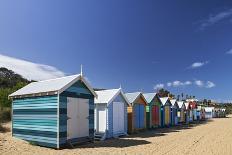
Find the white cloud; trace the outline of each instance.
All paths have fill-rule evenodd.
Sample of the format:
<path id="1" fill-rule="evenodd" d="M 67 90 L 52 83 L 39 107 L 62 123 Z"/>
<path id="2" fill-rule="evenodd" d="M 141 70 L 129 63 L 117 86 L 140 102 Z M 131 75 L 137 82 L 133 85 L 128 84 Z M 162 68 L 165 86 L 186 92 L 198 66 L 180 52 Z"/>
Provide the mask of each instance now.
<path id="1" fill-rule="evenodd" d="M 225 53 L 227 54 L 232 54 L 232 49 L 230 49 L 230 50 Z"/>
<path id="2" fill-rule="evenodd" d="M 52 66 L 47 65 L 43 64 L 34 63 L 32 62 L 19 59 L 3 55 L 0 54 L 0 67 L 4 67 L 14 71 L 15 72 L 30 80 L 43 80 L 60 77 L 65 76 L 65 73 Z"/>
<path id="3" fill-rule="evenodd" d="M 178 80 L 171 82 L 167 82 L 166 84 L 167 87 L 185 87 L 187 86 L 194 85 L 201 88 L 212 88 L 216 86 L 213 82 L 209 81 L 196 80 L 190 81 L 191 80 L 186 81 L 182 81 L 184 82 Z M 154 88 L 154 89 L 163 88 L 165 85 L 163 84 L 157 84 Z"/>
<path id="4" fill-rule="evenodd" d="M 168 87 L 171 87 L 172 85 L 171 81 L 170 83 L 169 81 L 167 84 Z"/>
<path id="5" fill-rule="evenodd" d="M 207 27 L 217 23 L 223 20 L 232 16 L 232 9 L 230 9 L 219 13 L 218 14 L 209 16 L 209 18 L 205 20 L 202 21 L 200 27 L 201 30 L 203 30 Z"/>
<path id="6" fill-rule="evenodd" d="M 183 84 L 183 83 L 179 81 L 175 81 L 171 84 L 175 87 L 182 86 Z"/>
<path id="7" fill-rule="evenodd" d="M 191 81 L 187 81 L 183 84 L 187 85 L 191 85 L 193 83 Z"/>
<path id="8" fill-rule="evenodd" d="M 213 82 L 209 81 L 207 81 L 206 86 L 206 88 L 211 88 L 216 86 Z"/>
<path id="9" fill-rule="evenodd" d="M 193 82 L 189 81 L 182 82 L 178 80 L 175 81 L 166 83 L 168 84 L 166 85 L 169 87 L 173 86 L 174 87 L 178 87 L 182 86 L 191 85 L 192 83 Z"/>
<path id="10" fill-rule="evenodd" d="M 162 83 L 155 85 L 154 88 L 155 90 L 164 88 L 164 84 L 160 84 Z"/>
<path id="11" fill-rule="evenodd" d="M 209 63 L 209 61 L 204 61 L 206 62 L 196 62 L 191 65 L 190 68 L 193 69 L 201 67 Z"/>
<path id="12" fill-rule="evenodd" d="M 204 86 L 204 82 L 200 80 L 195 80 L 195 84 L 199 87 L 203 87 Z"/>

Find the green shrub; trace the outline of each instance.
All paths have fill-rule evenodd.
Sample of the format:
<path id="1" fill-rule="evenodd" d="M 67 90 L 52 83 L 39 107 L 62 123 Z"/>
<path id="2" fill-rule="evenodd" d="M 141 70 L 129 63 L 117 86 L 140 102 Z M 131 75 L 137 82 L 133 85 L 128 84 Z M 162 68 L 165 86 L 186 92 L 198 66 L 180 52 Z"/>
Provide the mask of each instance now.
<path id="1" fill-rule="evenodd" d="M 0 121 L 1 123 L 10 121 L 11 119 L 11 109 L 9 108 L 4 108 L 0 109 Z"/>

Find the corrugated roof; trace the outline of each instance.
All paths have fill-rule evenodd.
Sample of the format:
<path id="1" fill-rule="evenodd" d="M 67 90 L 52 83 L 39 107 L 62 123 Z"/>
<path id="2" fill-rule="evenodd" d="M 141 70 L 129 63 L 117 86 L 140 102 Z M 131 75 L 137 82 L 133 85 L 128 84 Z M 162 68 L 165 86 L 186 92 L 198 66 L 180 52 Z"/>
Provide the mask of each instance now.
<path id="1" fill-rule="evenodd" d="M 143 95 L 147 102 L 149 103 L 153 100 L 156 95 L 156 93 L 144 93 Z"/>
<path id="2" fill-rule="evenodd" d="M 33 82 L 15 92 L 9 95 L 9 97 L 19 96 L 35 94 L 51 92 L 54 92 L 61 93 L 62 89 L 70 84 L 79 80 L 80 79 L 81 79 L 95 96 L 96 96 L 96 94 L 92 88 L 89 85 L 83 77 L 79 74 L 75 75 L 74 75 L 58 78 L 54 79 L 46 80 L 35 82 Z"/>
<path id="3" fill-rule="evenodd" d="M 138 97 L 138 96 L 142 94 L 141 92 L 136 92 L 132 93 L 126 93 L 125 95 L 127 99 L 130 103 L 133 103 Z"/>
<path id="4" fill-rule="evenodd" d="M 165 105 L 168 100 L 168 97 L 162 97 L 160 98 L 159 98 L 163 106 L 164 105 Z"/>
<path id="5" fill-rule="evenodd" d="M 98 96 L 99 97 L 95 98 L 95 104 L 106 103 L 108 104 L 109 103 L 116 97 L 117 97 L 117 95 L 121 93 L 122 95 L 122 96 L 129 106 L 129 102 L 124 95 L 120 87 L 119 89 L 118 89 L 112 89 L 97 91 L 95 91 Z"/>

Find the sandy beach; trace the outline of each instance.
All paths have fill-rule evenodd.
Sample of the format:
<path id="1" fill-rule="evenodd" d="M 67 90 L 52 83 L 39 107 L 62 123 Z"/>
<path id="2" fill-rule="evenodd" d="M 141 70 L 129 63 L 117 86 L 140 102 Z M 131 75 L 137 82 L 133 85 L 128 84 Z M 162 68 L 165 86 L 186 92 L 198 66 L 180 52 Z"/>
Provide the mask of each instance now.
<path id="1" fill-rule="evenodd" d="M 232 114 L 227 118 L 217 118 L 203 122 L 189 125 L 168 128 L 164 129 L 160 129 L 152 130 L 137 134 L 117 139 L 112 139 L 95 143 L 95 144 L 90 143 L 79 146 L 73 149 L 67 149 L 57 150 L 38 146 L 34 146 L 24 141 L 11 137 L 11 132 L 0 133 L 0 154 L 35 154 L 33 155 L 40 154 L 158 154 L 162 155 L 167 154 L 191 154 L 220 155 L 232 155 Z M 10 127 L 10 123 L 4 125 L 7 127 Z"/>

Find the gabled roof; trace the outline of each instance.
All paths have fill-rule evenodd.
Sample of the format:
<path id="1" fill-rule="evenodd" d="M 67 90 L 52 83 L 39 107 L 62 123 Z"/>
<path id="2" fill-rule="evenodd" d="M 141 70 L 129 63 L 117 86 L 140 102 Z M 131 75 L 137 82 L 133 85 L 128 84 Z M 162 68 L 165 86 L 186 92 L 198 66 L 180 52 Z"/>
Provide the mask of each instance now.
<path id="1" fill-rule="evenodd" d="M 189 102 L 184 102 L 186 109 L 189 109 Z"/>
<path id="2" fill-rule="evenodd" d="M 33 82 L 20 89 L 13 93 L 8 96 L 11 97 L 19 97 L 31 95 L 36 96 L 42 93 L 45 93 L 52 92 L 55 94 L 59 94 L 63 92 L 66 89 L 79 80 L 81 80 L 96 98 L 97 96 L 97 95 L 93 89 L 84 78 L 82 75 L 78 74 L 77 75 L 73 75 L 59 78 L 52 79 L 35 82 Z"/>
<path id="3" fill-rule="evenodd" d="M 167 103 L 167 102 L 169 98 L 167 97 L 161 97 L 159 98 L 163 106 L 164 105 Z"/>
<path id="4" fill-rule="evenodd" d="M 144 100 L 146 103 L 147 105 L 147 102 L 142 93 L 140 92 L 136 92 L 132 93 L 126 93 L 125 95 L 128 100 L 130 103 L 131 104 L 132 104 L 141 96 Z"/>
<path id="5" fill-rule="evenodd" d="M 174 106 L 180 107 L 179 106 L 177 103 L 177 100 L 175 99 L 171 99 L 170 101 L 173 107 Z"/>
<path id="6" fill-rule="evenodd" d="M 149 103 L 155 98 L 156 94 L 157 93 L 143 93 L 143 95 L 147 102 Z"/>
<path id="7" fill-rule="evenodd" d="M 130 105 L 129 101 L 127 99 L 124 95 L 121 88 L 117 89 L 112 89 L 97 91 L 95 91 L 98 97 L 96 98 L 95 99 L 95 104 L 107 103 L 107 104 L 111 103 L 121 92 L 121 94 L 123 98 L 126 102 L 129 106 Z"/>
<path id="8" fill-rule="evenodd" d="M 183 105 L 185 108 L 185 105 L 183 101 L 177 101 L 177 103 L 180 109 L 181 108 L 182 108 Z"/>

